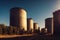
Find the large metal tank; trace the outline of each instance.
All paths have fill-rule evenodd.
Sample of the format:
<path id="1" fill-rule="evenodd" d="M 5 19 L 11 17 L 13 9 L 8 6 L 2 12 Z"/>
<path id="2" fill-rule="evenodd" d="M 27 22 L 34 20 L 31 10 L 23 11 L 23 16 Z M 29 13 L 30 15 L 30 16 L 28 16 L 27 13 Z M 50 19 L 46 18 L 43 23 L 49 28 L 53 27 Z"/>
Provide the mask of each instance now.
<path id="1" fill-rule="evenodd" d="M 47 32 L 51 34 L 53 34 L 53 18 L 46 18 L 45 21 L 45 28 L 47 28 Z"/>
<path id="2" fill-rule="evenodd" d="M 27 18 L 27 30 L 29 31 L 33 31 L 33 19 L 31 18 Z"/>
<path id="3" fill-rule="evenodd" d="M 10 14 L 10 26 L 16 26 L 20 28 L 20 30 L 22 30 L 26 31 L 27 29 L 27 15 L 26 11 L 22 8 L 16 7 L 12 8 L 11 7 Z"/>
<path id="4" fill-rule="evenodd" d="M 58 11 L 53 12 L 53 20 L 54 26 L 53 24 L 54 28 L 54 34 L 56 34 L 60 35 L 60 10 L 56 10 Z"/>
<path id="5" fill-rule="evenodd" d="M 38 23 L 34 23 L 34 30 L 38 30 Z"/>

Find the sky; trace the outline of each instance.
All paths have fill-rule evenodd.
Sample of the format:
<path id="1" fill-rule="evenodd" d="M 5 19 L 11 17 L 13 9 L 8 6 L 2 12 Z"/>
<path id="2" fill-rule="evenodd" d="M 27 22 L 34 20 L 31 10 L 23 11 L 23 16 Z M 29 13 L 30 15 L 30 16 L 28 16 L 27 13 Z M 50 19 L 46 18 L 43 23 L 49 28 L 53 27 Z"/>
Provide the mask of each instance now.
<path id="1" fill-rule="evenodd" d="M 53 17 L 53 12 L 57 9 L 58 10 L 59 9 L 59 5 L 60 1 L 58 0 L 0 0 L 0 24 L 4 24 L 8 26 L 9 26 L 10 22 L 10 9 L 14 7 L 20 7 L 26 9 L 27 13 L 27 17 L 29 18 L 33 18 L 34 22 L 38 23 L 39 27 L 43 28 L 44 26 L 45 28 L 45 19 L 48 18 Z"/>

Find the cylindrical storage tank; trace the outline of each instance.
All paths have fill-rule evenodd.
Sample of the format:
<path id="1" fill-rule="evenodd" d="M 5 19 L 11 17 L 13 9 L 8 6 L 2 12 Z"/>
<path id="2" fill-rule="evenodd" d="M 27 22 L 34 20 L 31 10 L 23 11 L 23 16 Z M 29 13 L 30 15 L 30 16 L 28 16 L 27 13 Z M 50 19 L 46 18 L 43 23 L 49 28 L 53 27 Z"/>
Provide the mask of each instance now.
<path id="1" fill-rule="evenodd" d="M 38 23 L 34 23 L 34 30 L 38 30 Z"/>
<path id="2" fill-rule="evenodd" d="M 16 26 L 20 28 L 20 30 L 28 31 L 27 30 L 27 13 L 26 12 L 23 8 L 15 7 L 11 9 L 10 12 L 10 26 Z"/>
<path id="3" fill-rule="evenodd" d="M 33 31 L 33 19 L 31 18 L 27 18 L 27 30 L 29 31 Z"/>
<path id="4" fill-rule="evenodd" d="M 20 9 L 19 11 L 19 15 L 20 19 L 18 20 L 20 20 L 19 25 L 20 23 L 20 28 L 26 31 L 27 29 L 27 15 L 25 10 L 24 9 Z"/>
<path id="5" fill-rule="evenodd" d="M 53 33 L 53 18 L 46 18 L 45 21 L 45 28 L 47 28 L 47 32 L 52 35 Z"/>
<path id="6" fill-rule="evenodd" d="M 58 11 L 53 12 L 53 20 L 54 26 L 53 24 L 54 28 L 54 34 L 57 35 L 57 34 L 60 35 L 60 10 L 56 10 Z"/>
<path id="7" fill-rule="evenodd" d="M 38 32 L 40 35 L 40 27 L 38 27 Z"/>
<path id="8" fill-rule="evenodd" d="M 40 31 L 40 27 L 38 27 L 39 32 Z"/>

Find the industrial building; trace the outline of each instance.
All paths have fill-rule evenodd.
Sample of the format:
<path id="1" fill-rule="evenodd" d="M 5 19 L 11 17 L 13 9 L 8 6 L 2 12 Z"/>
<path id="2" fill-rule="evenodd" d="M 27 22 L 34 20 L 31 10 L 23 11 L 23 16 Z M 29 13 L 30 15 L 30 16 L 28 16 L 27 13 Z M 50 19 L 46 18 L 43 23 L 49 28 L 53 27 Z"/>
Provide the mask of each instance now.
<path id="1" fill-rule="evenodd" d="M 27 31 L 27 13 L 25 9 L 18 7 L 13 7 L 15 8 L 11 8 L 10 11 L 10 26 L 12 26 L 19 27 L 21 31 L 22 30 Z"/>
<path id="2" fill-rule="evenodd" d="M 34 23 L 33 25 L 34 25 L 33 29 L 35 34 L 38 30 L 38 23 Z"/>
<path id="3" fill-rule="evenodd" d="M 40 31 L 40 27 L 38 27 L 39 32 Z"/>
<path id="4" fill-rule="evenodd" d="M 36 32 L 40 34 L 40 27 L 38 27 L 38 32 Z"/>
<path id="5" fill-rule="evenodd" d="M 33 19 L 31 18 L 27 18 L 27 13 L 25 9 L 18 7 L 13 7 L 15 8 L 11 8 L 10 11 L 10 26 L 5 26 L 4 24 L 0 24 L 0 34 L 4 35 L 2 34 L 14 35 L 12 34 L 16 35 L 17 33 L 17 35 L 22 34 L 27 34 L 27 32 L 34 33 L 32 32 L 40 33 L 40 27 L 38 27 L 38 24 L 33 22 Z"/>
<path id="6" fill-rule="evenodd" d="M 52 34 L 53 34 L 53 18 L 49 18 L 45 19 L 45 28 L 47 28 L 47 33 Z"/>
<path id="7" fill-rule="evenodd" d="M 34 30 L 38 30 L 38 23 L 34 23 Z"/>
<path id="8" fill-rule="evenodd" d="M 53 12 L 53 25 L 54 23 L 53 27 L 54 25 L 54 34 L 60 34 L 60 10 L 56 10 L 58 11 Z"/>
<path id="9" fill-rule="evenodd" d="M 31 18 L 27 18 L 27 31 L 29 32 L 33 32 L 33 19 Z"/>

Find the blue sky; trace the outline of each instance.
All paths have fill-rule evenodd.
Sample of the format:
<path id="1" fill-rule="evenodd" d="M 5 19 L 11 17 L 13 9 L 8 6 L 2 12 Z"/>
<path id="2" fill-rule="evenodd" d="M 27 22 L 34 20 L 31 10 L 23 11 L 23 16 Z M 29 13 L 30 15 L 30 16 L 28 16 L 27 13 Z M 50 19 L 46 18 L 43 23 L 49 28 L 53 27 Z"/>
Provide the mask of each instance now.
<path id="1" fill-rule="evenodd" d="M 30 18 L 30 17 L 33 18 L 34 22 L 38 23 L 40 25 L 38 26 L 42 28 L 45 27 L 45 19 L 51 17 L 52 17 L 54 9 L 54 7 L 56 3 L 57 0 L 0 0 L 0 24 L 2 24 L 9 25 L 10 21 L 9 23 L 10 19 L 10 16 L 9 18 L 10 14 L 10 8 L 17 7 L 21 7 L 26 9 L 27 11 L 27 17 Z"/>

